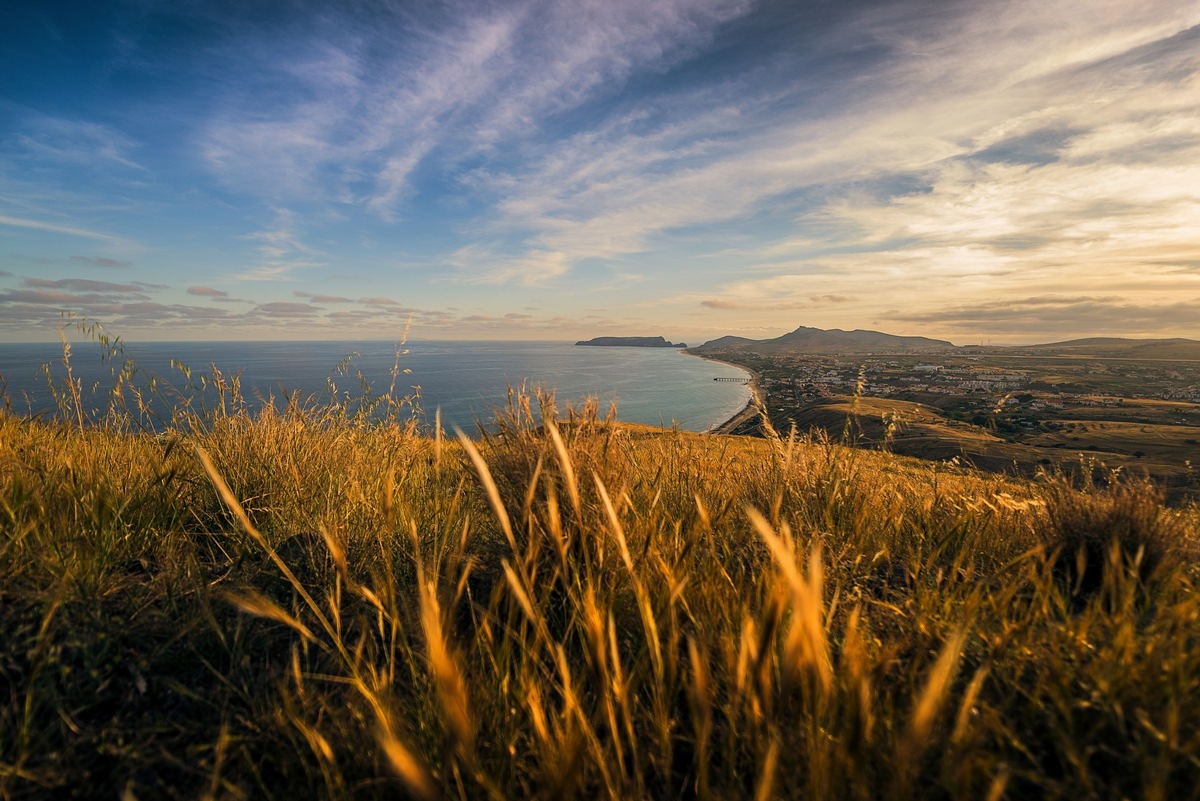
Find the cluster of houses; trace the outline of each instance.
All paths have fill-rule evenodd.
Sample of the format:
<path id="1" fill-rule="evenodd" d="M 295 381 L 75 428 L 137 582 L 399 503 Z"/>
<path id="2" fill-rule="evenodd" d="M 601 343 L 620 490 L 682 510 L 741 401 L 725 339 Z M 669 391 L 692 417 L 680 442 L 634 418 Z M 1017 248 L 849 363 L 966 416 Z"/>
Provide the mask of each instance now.
<path id="1" fill-rule="evenodd" d="M 877 397 L 886 397 L 902 393 L 927 393 L 940 395 L 965 396 L 980 394 L 1000 395 L 1029 390 L 1037 381 L 1036 371 L 978 365 L 950 365 L 933 362 L 903 363 L 893 358 L 869 358 L 865 361 L 848 361 L 843 358 L 807 355 L 763 355 L 763 387 L 769 393 L 775 392 L 801 399 L 833 394 L 860 394 Z M 1182 382 L 1194 377 L 1173 372 L 1162 381 L 1146 379 L 1138 396 L 1200 403 L 1200 383 L 1178 386 Z M 1033 399 L 1024 399 L 1034 410 L 1063 409 L 1063 398 L 1075 405 L 1108 405 L 1120 402 L 1116 397 L 1100 398 L 1067 391 L 1052 391 L 1043 385 Z M 1094 374 L 1089 365 L 1083 372 Z M 1109 368 L 1097 364 L 1110 374 Z"/>
<path id="2" fill-rule="evenodd" d="M 924 363 L 906 367 L 897 362 L 869 361 L 864 364 L 819 358 L 778 355 L 766 358 L 770 365 L 787 370 L 786 377 L 766 375 L 763 382 L 766 390 L 786 390 L 796 394 L 812 395 L 843 394 L 856 391 L 870 396 L 885 397 L 899 393 L 926 392 L 939 394 L 964 395 L 973 392 L 1006 392 L 1022 388 L 1030 381 L 1027 373 L 990 370 L 982 367 L 948 368 L 943 364 Z"/>

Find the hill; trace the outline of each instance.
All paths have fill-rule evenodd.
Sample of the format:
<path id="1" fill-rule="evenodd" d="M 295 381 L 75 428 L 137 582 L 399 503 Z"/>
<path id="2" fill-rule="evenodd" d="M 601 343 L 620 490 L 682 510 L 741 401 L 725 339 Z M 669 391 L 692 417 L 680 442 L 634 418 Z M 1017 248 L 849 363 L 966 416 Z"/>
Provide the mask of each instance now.
<path id="1" fill-rule="evenodd" d="M 733 351 L 743 350 L 764 353 L 815 353 L 819 354 L 939 351 L 954 348 L 953 342 L 916 336 L 899 336 L 876 331 L 856 329 L 851 331 L 836 329 L 825 330 L 811 327 L 802 326 L 793 331 L 773 339 L 755 340 L 729 336 L 709 341 L 697 348 L 697 352 L 709 352 L 718 350 Z"/>
<path id="2" fill-rule="evenodd" d="M 588 340 L 575 342 L 576 346 L 636 347 L 687 348 L 686 343 L 671 343 L 662 336 L 652 337 L 639 337 L 601 336 Z"/>
<path id="3" fill-rule="evenodd" d="M 759 340 L 736 336 L 725 336 L 708 341 L 693 350 L 699 353 L 719 351 L 733 352 L 744 351 L 765 354 L 809 354 L 908 353 L 958 351 L 1023 355 L 1138 359 L 1151 360 L 1200 360 L 1200 341 L 1186 338 L 1143 339 L 1108 337 L 1094 337 L 1023 346 L 1000 346 L 985 348 L 974 346 L 959 347 L 948 341 L 918 336 L 901 336 L 870 330 L 823 329 L 801 326 L 793 331 L 775 338 Z"/>
<path id="4" fill-rule="evenodd" d="M 1032 475 L 1040 469 L 1043 452 L 1031 447 L 1006 441 L 980 427 L 948 419 L 937 409 L 921 403 L 869 397 L 834 396 L 821 399 L 799 408 L 771 415 L 771 423 L 779 431 L 787 431 L 794 425 L 799 432 L 811 434 L 818 432 L 836 442 L 847 436 L 857 447 L 886 449 L 896 454 L 941 462 L 955 460 L 984 470 Z M 761 434 L 761 419 L 750 418 L 731 433 Z"/>
<path id="5" fill-rule="evenodd" d="M 1117 797 L 1185 798 L 1200 784 L 1200 596 L 1196 589 L 1196 512 L 1166 510 L 1145 482 L 1074 490 L 1063 480 L 1035 483 L 812 440 L 699 435 L 600 421 L 593 404 L 555 425 L 535 425 L 529 409 L 547 404 L 521 396 L 476 442 L 421 435 L 415 422 L 376 424 L 341 407 L 211 415 L 200 424 L 156 435 L 126 427 L 48 423 L 0 415 L 0 798 L 553 798 L 1060 798 L 1096 786 Z M 941 425 L 930 410 L 911 406 L 912 426 Z M 845 411 L 813 411 L 832 426 Z"/>
<path id="6" fill-rule="evenodd" d="M 1092 337 L 1016 348 L 1012 350 L 1043 355 L 1053 355 L 1107 358 L 1122 358 L 1152 360 L 1200 360 L 1200 341 L 1183 338 L 1155 339 L 1141 339 L 1102 337 Z"/>

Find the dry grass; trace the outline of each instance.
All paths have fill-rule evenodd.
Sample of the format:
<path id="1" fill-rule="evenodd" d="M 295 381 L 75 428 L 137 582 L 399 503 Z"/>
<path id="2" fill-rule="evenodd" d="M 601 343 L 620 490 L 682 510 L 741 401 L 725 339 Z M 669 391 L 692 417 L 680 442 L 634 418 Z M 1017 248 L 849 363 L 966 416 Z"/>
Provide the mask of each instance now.
<path id="1" fill-rule="evenodd" d="M 422 435 L 412 425 L 310 407 L 255 415 L 229 407 L 164 435 L 0 417 L 0 787 L 0 797 L 379 798 L 860 798 L 1187 797 L 1200 785 L 1200 609 L 1189 551 L 1197 536 L 1196 511 L 1165 509 L 1144 483 L 1078 491 L 1060 482 L 1024 483 L 821 442 L 694 435 L 618 425 L 587 408 L 557 415 L 550 400 L 515 395 L 488 435 L 473 440 Z M 1081 546 L 1103 568 L 1094 591 L 1068 565 Z"/>

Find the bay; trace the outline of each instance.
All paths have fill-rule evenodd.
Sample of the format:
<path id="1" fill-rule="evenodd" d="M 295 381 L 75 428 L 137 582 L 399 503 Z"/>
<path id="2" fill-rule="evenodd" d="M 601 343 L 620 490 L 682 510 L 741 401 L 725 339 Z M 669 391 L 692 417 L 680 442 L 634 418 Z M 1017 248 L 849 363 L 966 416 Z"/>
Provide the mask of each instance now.
<path id="1" fill-rule="evenodd" d="M 554 390 L 559 411 L 593 397 L 605 413 L 614 402 L 621 421 L 707 432 L 738 412 L 750 399 L 748 388 L 736 382 L 713 381 L 717 378 L 745 378 L 745 370 L 667 348 L 579 347 L 567 342 L 427 341 L 398 344 L 390 342 L 183 342 L 125 343 L 123 353 L 105 359 L 99 342 L 77 342 L 71 347 L 71 374 L 82 382 L 87 411 L 102 414 L 114 371 L 127 361 L 135 366 L 134 385 L 148 386 L 152 379 L 163 398 L 178 398 L 190 392 L 206 404 L 215 404 L 215 394 L 198 390 L 201 374 L 209 387 L 214 364 L 226 377 L 240 372 L 242 391 L 252 410 L 271 399 L 280 409 L 288 397 L 317 402 L 335 391 L 339 397 L 360 397 L 365 380 L 375 394 L 389 389 L 393 367 L 400 369 L 395 382 L 396 395 L 414 396 L 417 409 L 430 424 L 439 408 L 443 426 L 472 430 L 478 422 L 487 423 L 506 402 L 509 387 Z M 50 414 L 55 409 L 46 374 L 61 388 L 67 372 L 60 343 L 0 343 L 0 380 L 8 405 L 19 414 Z"/>

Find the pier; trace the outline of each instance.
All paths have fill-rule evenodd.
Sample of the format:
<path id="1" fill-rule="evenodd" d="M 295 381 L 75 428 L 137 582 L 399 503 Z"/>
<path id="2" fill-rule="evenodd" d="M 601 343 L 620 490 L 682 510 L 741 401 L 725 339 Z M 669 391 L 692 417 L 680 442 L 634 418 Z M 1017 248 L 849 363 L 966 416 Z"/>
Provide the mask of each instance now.
<path id="1" fill-rule="evenodd" d="M 720 382 L 735 382 L 745 384 L 749 384 L 752 380 L 752 378 L 746 377 L 717 377 L 712 380 Z"/>

